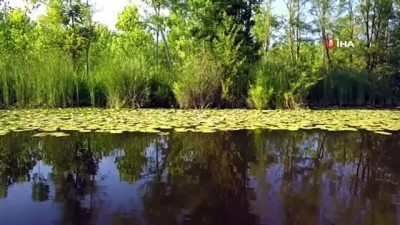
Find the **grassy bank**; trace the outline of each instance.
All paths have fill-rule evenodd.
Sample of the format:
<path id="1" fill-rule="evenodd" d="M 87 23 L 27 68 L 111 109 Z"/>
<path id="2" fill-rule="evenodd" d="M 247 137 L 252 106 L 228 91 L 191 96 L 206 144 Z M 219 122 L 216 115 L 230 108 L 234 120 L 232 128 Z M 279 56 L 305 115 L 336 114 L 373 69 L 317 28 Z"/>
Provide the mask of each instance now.
<path id="1" fill-rule="evenodd" d="M 239 1 L 235 2 L 205 1 L 186 1 L 179 3 L 172 1 L 146 1 L 150 10 L 142 14 L 135 4 L 128 4 L 119 15 L 113 30 L 92 20 L 96 10 L 94 2 L 78 0 L 51 0 L 26 2 L 26 8 L 11 7 L 6 1 L 0 1 L 0 108 L 43 108 L 87 106 L 113 108 L 144 108 L 158 107 L 191 109 L 220 108 L 290 109 L 306 108 L 311 105 L 315 107 L 329 107 L 333 106 L 354 107 L 382 105 L 391 107 L 400 104 L 400 44 L 398 40 L 400 33 L 400 4 L 396 1 L 373 1 L 374 6 L 364 7 L 362 2 L 353 2 L 337 5 L 331 1 L 316 2 L 293 0 L 288 6 L 287 16 L 282 17 L 272 10 L 272 1 Z M 328 48 L 323 42 L 332 35 L 335 39 L 354 41 L 354 48 Z M 40 6 L 46 7 L 46 13 L 33 20 L 29 15 Z M 373 15 L 377 21 L 372 22 L 360 15 Z M 311 10 L 299 10 L 307 7 Z M 170 12 L 164 15 L 162 10 Z"/>

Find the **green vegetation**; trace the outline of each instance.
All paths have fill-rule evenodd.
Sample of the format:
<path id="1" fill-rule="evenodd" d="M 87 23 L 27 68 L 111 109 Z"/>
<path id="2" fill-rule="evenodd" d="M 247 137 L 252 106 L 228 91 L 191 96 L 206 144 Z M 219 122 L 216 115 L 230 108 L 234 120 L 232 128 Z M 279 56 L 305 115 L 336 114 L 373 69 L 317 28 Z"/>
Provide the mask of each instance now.
<path id="1" fill-rule="evenodd" d="M 377 133 L 390 135 L 392 131 L 400 131 L 400 115 L 397 111 L 385 110 L 374 111 L 370 110 L 292 110 L 275 110 L 245 110 L 241 109 L 229 110 L 172 110 L 150 109 L 133 110 L 123 109 L 118 110 L 112 109 L 70 109 L 59 110 L 53 109 L 5 110 L 0 112 L 0 136 L 10 132 L 39 131 L 34 137 L 54 136 L 58 137 L 69 136 L 68 131 L 111 133 L 136 132 L 157 134 L 164 135 L 171 131 L 178 132 L 191 132 L 212 133 L 220 131 L 269 129 L 267 130 L 286 130 L 295 131 L 301 129 L 318 129 L 332 131 L 348 131 L 367 130 Z"/>
<path id="2" fill-rule="evenodd" d="M 400 2 L 396 0 L 343 0 L 339 1 L 323 0 L 257 0 L 219 1 L 189 0 L 185 1 L 165 0 L 142 1 L 148 6 L 144 14 L 133 4 L 128 4 L 119 16 L 115 31 L 93 21 L 96 0 L 28 0 L 25 8 L 14 8 L 5 0 L 0 0 L 0 108 L 68 107 L 83 106 L 119 108 L 166 107 L 195 108 L 237 108 L 250 107 L 259 109 L 278 108 L 293 109 L 310 106 L 373 106 L 378 105 L 393 106 L 399 104 L 400 88 Z M 354 48 L 327 48 L 323 41 L 330 37 L 354 43 Z M 29 15 L 40 7 L 46 7 L 46 13 L 33 20 Z M 273 3 L 286 6 L 286 15 L 274 10 Z"/>

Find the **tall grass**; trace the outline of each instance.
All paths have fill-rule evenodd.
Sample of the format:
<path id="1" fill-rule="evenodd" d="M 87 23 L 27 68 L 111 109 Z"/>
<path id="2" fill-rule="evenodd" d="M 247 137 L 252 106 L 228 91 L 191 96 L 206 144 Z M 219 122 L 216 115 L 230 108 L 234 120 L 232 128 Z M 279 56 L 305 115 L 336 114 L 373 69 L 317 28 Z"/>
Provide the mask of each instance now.
<path id="1" fill-rule="evenodd" d="M 308 69 L 300 70 L 291 68 L 291 65 L 280 62 L 272 62 L 268 60 L 260 62 L 253 71 L 253 75 L 256 81 L 256 84 L 252 85 L 249 91 L 249 96 L 253 99 L 253 103 L 256 101 L 260 102 L 262 97 L 267 103 L 263 103 L 263 108 L 268 108 L 268 104 L 269 103 L 269 106 L 275 108 L 296 108 L 303 105 L 310 89 L 316 84 L 319 79 L 320 75 Z M 258 100 L 254 99 L 255 95 L 258 95 Z"/>
<path id="2" fill-rule="evenodd" d="M 334 105 L 339 106 L 359 106 L 368 105 L 372 106 L 377 105 L 390 105 L 396 102 L 396 97 L 391 87 L 392 83 L 391 77 L 384 74 L 380 74 L 379 72 L 371 73 L 350 69 L 334 69 L 328 73 L 325 79 L 320 81 L 310 92 L 311 98 L 308 100 L 318 105 L 326 107 Z"/>
<path id="3" fill-rule="evenodd" d="M 287 108 L 294 109 L 305 105 L 309 90 L 317 84 L 320 80 L 324 78 L 324 74 L 319 65 L 321 64 L 318 52 L 318 48 L 309 44 L 307 45 L 303 45 L 299 53 L 299 59 L 295 60 L 292 60 L 288 51 L 289 48 L 285 45 L 279 46 L 264 54 L 259 62 L 254 65 L 251 72 L 251 76 L 254 82 L 249 91 L 249 96 L 253 98 L 253 102 L 255 102 L 254 96 L 258 96 L 258 102 L 261 102 L 263 97 L 265 102 L 268 100 L 270 107 L 277 108 Z M 268 107 L 263 102 L 264 108 Z"/>
<path id="4" fill-rule="evenodd" d="M 179 71 L 179 76 L 177 76 L 177 80 L 173 85 L 173 91 L 178 103 L 181 108 L 198 108 L 203 109 L 211 106 L 220 100 L 222 96 L 223 72 L 213 59 L 211 54 L 206 51 L 201 51 L 190 56 L 184 61 L 182 66 Z"/>
<path id="5" fill-rule="evenodd" d="M 256 65 L 252 72 L 253 79 L 257 82 L 252 86 L 261 86 L 264 90 L 273 89 L 273 93 L 269 97 L 269 101 L 265 107 L 268 105 L 275 108 L 283 108 L 285 104 L 284 93 L 290 89 L 289 80 L 290 75 L 284 65 L 276 64 L 263 59 Z M 255 94 L 249 93 L 250 97 Z M 251 88 L 249 91 L 253 91 Z"/>
<path id="6" fill-rule="evenodd" d="M 143 107 L 148 105 L 150 97 L 150 86 L 152 79 L 151 65 L 143 55 L 138 54 L 135 58 L 129 58 L 121 56 L 117 56 L 109 59 L 107 63 L 92 74 L 90 85 L 92 94 L 92 105 L 95 101 L 93 91 L 97 88 L 103 91 L 103 92 L 106 97 L 107 106 L 114 108 L 120 108 L 125 107 L 138 108 Z"/>
<path id="7" fill-rule="evenodd" d="M 270 82 L 270 78 L 267 73 L 266 75 L 265 73 L 265 69 L 261 67 L 257 67 L 255 70 L 255 77 L 256 82 L 255 83 L 250 85 L 249 90 L 247 102 L 250 107 L 258 109 L 262 109 L 269 108 L 270 106 L 270 102 L 274 92 L 274 88 L 272 87 L 271 86 Z"/>
<path id="8" fill-rule="evenodd" d="M 29 107 L 38 107 L 42 106 L 51 107 L 57 107 L 55 106 L 65 107 L 70 105 L 72 98 L 72 92 L 74 88 L 73 83 L 73 72 L 70 60 L 64 54 L 57 52 L 44 52 L 34 57 L 21 57 L 9 58 L 5 66 L 0 68 L 0 83 L 1 103 L 6 106 Z"/>
<path id="9" fill-rule="evenodd" d="M 10 81 L 8 71 L 8 63 L 5 57 L 4 56 L 2 57 L 0 56 L 1 57 L 0 60 L 0 106 L 4 105 L 5 106 L 9 106 L 10 104 L 10 90 L 9 85 L 10 87 Z"/>
<path id="10" fill-rule="evenodd" d="M 172 95 L 171 79 L 165 78 L 171 74 L 165 73 L 165 68 L 157 67 L 143 54 L 137 54 L 133 57 L 129 57 L 120 52 L 114 52 L 104 57 L 101 64 L 97 65 L 94 70 L 87 75 L 83 66 L 75 68 L 70 56 L 61 51 L 44 51 L 33 56 L 9 58 L 0 62 L 0 106 L 25 108 L 34 107 L 58 107 L 81 106 L 106 106 L 114 108 L 130 107 L 135 108 L 148 106 L 152 98 L 164 101 Z"/>
<path id="11" fill-rule="evenodd" d="M 170 107 L 175 105 L 175 101 L 182 108 L 197 108 L 220 107 L 230 88 L 236 84 L 228 63 L 221 63 L 219 55 L 207 48 L 199 48 L 187 55 L 179 65 L 175 65 L 174 71 L 169 71 L 166 63 L 161 59 L 159 64 L 155 63 L 151 54 L 142 54 L 143 49 L 133 54 L 128 55 L 123 52 L 110 50 L 88 74 L 84 72 L 86 68 L 81 67 L 76 71 L 69 55 L 62 51 L 58 50 L 47 51 L 43 50 L 34 54 L 24 56 L 18 55 L 14 57 L 1 55 L 0 66 L 0 107 L 18 107 L 22 108 L 41 107 L 98 106 L 106 106 L 114 108 L 129 107 L 133 108 L 162 106 Z M 282 53 L 276 55 L 272 51 L 270 57 L 261 59 L 253 68 L 250 75 L 252 81 L 245 90 L 248 106 L 259 109 L 272 108 L 296 108 L 308 103 L 319 106 L 336 106 L 389 105 L 397 102 L 392 89 L 393 83 L 391 72 L 384 68 L 369 73 L 348 68 L 336 68 L 329 71 L 320 70 L 309 63 L 313 57 L 305 63 L 288 61 Z"/>
<path id="12" fill-rule="evenodd" d="M 359 106 L 366 103 L 366 95 L 371 92 L 371 84 L 366 73 L 359 72 L 355 71 L 345 70 L 332 70 L 327 74 L 326 78 L 318 83 L 315 88 L 311 89 L 311 101 L 320 106 L 324 106 L 337 105 L 341 106 L 352 105 Z"/>
<path id="13" fill-rule="evenodd" d="M 269 105 L 270 99 L 273 93 L 273 88 L 271 88 L 267 90 L 265 86 L 260 84 L 255 84 L 257 85 L 251 85 L 249 90 L 249 94 L 248 103 L 251 107 L 258 109 L 264 109 L 269 107 Z"/>

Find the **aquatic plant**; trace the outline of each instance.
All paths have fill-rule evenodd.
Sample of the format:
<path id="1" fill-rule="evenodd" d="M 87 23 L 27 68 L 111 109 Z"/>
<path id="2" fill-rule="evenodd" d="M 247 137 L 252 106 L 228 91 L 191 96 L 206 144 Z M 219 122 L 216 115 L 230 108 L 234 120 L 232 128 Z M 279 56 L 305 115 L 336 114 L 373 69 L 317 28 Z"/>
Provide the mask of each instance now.
<path id="1" fill-rule="evenodd" d="M 37 131 L 39 137 L 48 135 L 61 136 L 68 135 L 68 131 L 117 133 L 130 132 L 157 133 L 161 135 L 167 132 L 199 132 L 210 133 L 218 131 L 266 129 L 273 130 L 289 130 L 293 131 L 301 129 L 318 129 L 330 131 L 349 131 L 366 130 L 381 134 L 388 134 L 392 131 L 400 131 L 400 112 L 395 110 L 297 110 L 293 111 L 287 110 L 199 110 L 172 110 L 150 109 L 131 110 L 125 109 L 118 110 L 90 108 L 81 109 L 75 108 L 68 109 L 41 109 L 19 110 L 8 110 L 0 111 L 0 135 L 4 135 L 10 132 Z"/>

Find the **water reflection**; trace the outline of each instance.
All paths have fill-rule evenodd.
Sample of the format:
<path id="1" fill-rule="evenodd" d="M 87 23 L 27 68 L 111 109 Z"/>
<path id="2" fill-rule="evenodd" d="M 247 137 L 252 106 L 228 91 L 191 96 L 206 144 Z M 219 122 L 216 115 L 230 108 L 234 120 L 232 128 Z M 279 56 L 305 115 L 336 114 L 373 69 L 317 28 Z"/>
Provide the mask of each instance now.
<path id="1" fill-rule="evenodd" d="M 399 169 L 400 155 L 400 133 L 389 136 L 376 135 L 368 132 L 337 132 L 307 131 L 293 132 L 258 130 L 229 132 L 211 134 L 191 133 L 173 133 L 167 136 L 160 136 L 153 134 L 124 134 L 118 135 L 91 133 L 81 134 L 75 133 L 66 138 L 32 138 L 32 133 L 13 133 L 0 138 L 0 224 L 10 225 L 41 224 L 100 224 L 227 225 L 244 224 L 248 225 L 265 224 L 284 225 L 383 224 L 387 225 L 400 224 L 400 173 Z"/>

